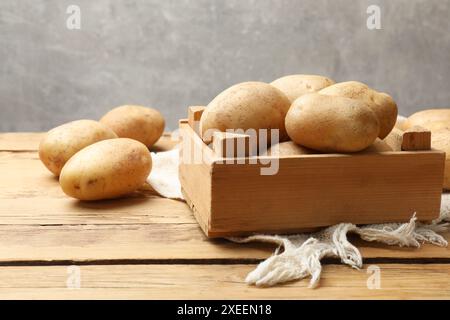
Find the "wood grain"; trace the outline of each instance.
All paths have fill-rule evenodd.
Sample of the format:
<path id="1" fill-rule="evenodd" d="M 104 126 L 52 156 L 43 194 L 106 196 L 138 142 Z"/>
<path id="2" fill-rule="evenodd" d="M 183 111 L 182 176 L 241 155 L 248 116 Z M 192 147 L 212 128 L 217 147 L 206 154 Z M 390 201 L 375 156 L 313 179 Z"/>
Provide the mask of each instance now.
<path id="1" fill-rule="evenodd" d="M 385 299 L 389 298 L 404 299 L 450 299 L 450 266 L 439 264 L 417 265 L 379 264 L 381 289 L 368 289 L 367 281 L 371 274 L 366 269 L 356 270 L 344 266 L 334 265 L 325 266 L 321 280 L 321 287 L 317 289 L 307 289 L 308 279 L 270 288 L 258 288 L 246 285 L 242 280 L 254 267 L 247 265 L 137 265 L 103 266 L 80 266 L 80 289 L 67 289 L 68 270 L 65 266 L 25 267 L 0 267 L 0 299 L 81 299 L 234 299 Z"/>
<path id="2" fill-rule="evenodd" d="M 244 244 L 236 244 L 223 239 L 208 240 L 203 234 L 197 224 L 167 223 L 154 223 L 156 224 L 88 225 L 0 225 L 0 263 L 44 262 L 49 261 L 57 262 L 72 261 L 79 263 L 88 263 L 92 261 L 108 261 L 118 263 L 123 260 L 129 261 L 134 260 L 173 260 L 184 261 L 197 260 L 199 264 L 217 260 L 245 261 L 255 263 L 268 257 L 273 253 L 276 247 L 272 245 L 256 243 Z M 428 244 L 420 248 L 403 248 L 386 246 L 376 243 L 368 243 L 355 237 L 351 241 L 361 249 L 362 254 L 365 259 L 391 258 L 400 259 L 450 259 L 450 248 L 443 248 Z M 445 237 L 450 238 L 448 232 Z"/>

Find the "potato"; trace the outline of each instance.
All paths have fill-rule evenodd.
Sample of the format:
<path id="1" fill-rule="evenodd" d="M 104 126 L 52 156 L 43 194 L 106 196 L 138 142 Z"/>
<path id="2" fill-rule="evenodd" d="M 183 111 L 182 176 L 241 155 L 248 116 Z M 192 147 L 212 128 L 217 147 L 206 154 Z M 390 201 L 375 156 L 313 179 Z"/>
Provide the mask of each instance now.
<path id="1" fill-rule="evenodd" d="M 384 139 L 391 131 L 395 125 L 397 118 L 398 111 L 396 103 L 390 96 L 385 93 L 378 92 L 370 88 L 366 85 L 360 82 L 354 81 L 350 81 L 346 82 L 338 83 L 323 89 L 318 92 L 321 94 L 335 96 L 339 96 L 356 99 L 360 99 L 367 103 L 372 110 L 374 111 L 378 118 L 380 127 L 379 138 Z"/>
<path id="2" fill-rule="evenodd" d="M 443 129 L 432 133 L 432 148 L 443 151 L 446 153 L 445 171 L 444 176 L 443 188 L 449 190 L 450 190 L 450 129 Z"/>
<path id="3" fill-rule="evenodd" d="M 403 131 L 407 130 L 406 129 L 405 127 L 407 120 L 407 118 L 403 116 L 399 115 L 398 114 L 397 119 L 395 124 L 395 128 L 399 129 Z"/>
<path id="4" fill-rule="evenodd" d="M 312 149 L 324 152 L 355 152 L 363 150 L 372 144 L 378 136 L 380 128 L 377 117 L 368 105 L 362 100 L 352 99 L 339 96 L 329 96 L 316 93 L 303 95 L 303 96 L 294 101 L 286 117 L 286 129 L 290 138 L 296 143 Z"/>
<path id="5" fill-rule="evenodd" d="M 269 148 L 268 149 L 262 156 L 276 156 L 280 157 L 281 156 L 296 155 L 313 154 L 318 152 L 315 152 L 315 151 L 299 145 L 295 143 L 292 141 L 286 141 L 274 145 Z"/>
<path id="6" fill-rule="evenodd" d="M 284 124 L 284 120 L 287 112 L 290 106 L 290 101 L 281 91 L 266 83 L 260 82 L 245 82 L 233 86 L 222 92 L 208 104 L 203 113 L 200 120 L 200 131 L 202 138 L 205 142 L 210 142 L 212 137 L 212 132 L 216 130 L 224 132 L 231 129 L 235 130 L 240 129 L 245 131 L 249 129 L 254 129 L 259 135 L 260 129 L 279 129 L 279 140 L 285 140 L 287 136 Z M 268 141 L 270 141 L 270 133 L 268 133 Z"/>
<path id="7" fill-rule="evenodd" d="M 404 125 L 405 129 L 408 129 L 414 126 L 420 126 L 434 132 L 438 131 L 442 129 L 450 129 L 450 109 L 428 109 L 415 113 L 408 118 Z"/>
<path id="8" fill-rule="evenodd" d="M 402 147 L 403 137 L 404 132 L 398 128 L 394 127 L 392 131 L 389 134 L 383 141 L 393 150 L 391 151 L 402 151 Z"/>
<path id="9" fill-rule="evenodd" d="M 40 159 L 43 163 L 55 176 L 59 176 L 61 170 L 67 161 L 76 153 L 80 150 L 96 142 L 103 140 L 117 138 L 117 135 L 110 129 L 97 121 L 89 120 L 79 120 L 70 122 L 57 127 L 49 131 L 40 142 L 39 149 L 39 155 Z"/>
<path id="10" fill-rule="evenodd" d="M 373 144 L 369 146 L 369 147 L 362 151 L 364 153 L 373 153 L 386 152 L 393 151 L 393 148 L 384 140 L 382 140 L 378 138 L 377 137 Z"/>
<path id="11" fill-rule="evenodd" d="M 121 138 L 130 138 L 141 142 L 149 148 L 156 143 L 163 133 L 165 126 L 165 121 L 160 112 L 154 109 L 141 106 L 131 105 L 125 105 L 113 109 L 104 115 L 100 120 L 100 122 L 108 126 Z"/>
<path id="12" fill-rule="evenodd" d="M 81 200 L 95 200 L 116 198 L 131 193 L 143 185 L 147 178 L 151 170 L 152 161 L 150 153 L 145 145 L 135 140 L 126 138 L 117 138 L 119 139 L 107 140 L 98 142 L 87 147 L 76 154 L 68 161 L 62 170 L 59 181 L 63 191 L 69 196 Z"/>
<path id="13" fill-rule="evenodd" d="M 317 75 L 305 75 L 302 74 L 298 75 L 290 75 L 274 80 L 271 84 L 283 92 L 289 99 L 292 102 L 304 94 L 318 91 L 335 83 L 335 81 L 329 78 Z"/>

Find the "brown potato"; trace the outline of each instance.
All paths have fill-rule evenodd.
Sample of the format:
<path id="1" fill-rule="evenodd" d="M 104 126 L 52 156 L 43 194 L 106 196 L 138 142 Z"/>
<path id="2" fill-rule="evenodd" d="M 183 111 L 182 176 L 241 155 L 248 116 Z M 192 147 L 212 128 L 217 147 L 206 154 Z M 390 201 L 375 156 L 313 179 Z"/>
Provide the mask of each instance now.
<path id="1" fill-rule="evenodd" d="M 404 132 L 401 130 L 395 127 L 383 141 L 393 150 L 391 151 L 402 151 L 402 147 L 403 137 Z"/>
<path id="2" fill-rule="evenodd" d="M 404 125 L 405 129 L 408 129 L 414 126 L 420 126 L 434 132 L 438 131 L 442 129 L 450 129 L 450 109 L 426 109 L 428 110 L 423 110 L 413 114 L 407 119 Z"/>
<path id="3" fill-rule="evenodd" d="M 253 129 L 258 135 L 261 130 L 278 129 L 280 141 L 285 140 L 287 136 L 284 124 L 284 120 L 287 112 L 290 106 L 290 101 L 281 91 L 266 83 L 260 82 L 245 82 L 233 86 L 222 92 L 208 104 L 203 113 L 200 120 L 200 131 L 202 138 L 206 142 L 210 142 L 212 138 L 212 132 L 215 130 L 224 132 L 228 130 L 241 130 L 245 131 Z"/>
<path id="4" fill-rule="evenodd" d="M 362 151 L 364 153 L 376 153 L 393 151 L 393 148 L 384 140 L 377 138 L 372 145 Z"/>
<path id="5" fill-rule="evenodd" d="M 443 129 L 432 133 L 432 148 L 446 152 L 445 172 L 444 177 L 443 188 L 449 190 L 450 190 L 450 129 Z"/>
<path id="6" fill-rule="evenodd" d="M 397 120 L 398 109 L 396 104 L 392 97 L 385 93 L 378 92 L 370 88 L 366 85 L 360 82 L 354 81 L 348 81 L 335 84 L 319 91 L 320 94 L 335 96 L 339 96 L 356 99 L 360 99 L 367 103 L 377 116 L 380 127 L 379 138 L 384 139 L 392 130 Z"/>
<path id="7" fill-rule="evenodd" d="M 372 144 L 377 137 L 380 129 L 377 117 L 368 105 L 362 100 L 352 99 L 339 96 L 329 96 L 316 93 L 311 93 L 298 98 L 292 105 L 286 117 L 286 129 L 290 138 L 296 143 L 306 147 L 324 152 L 355 152 L 363 150 Z"/>
<path id="8" fill-rule="evenodd" d="M 292 141 L 284 141 L 286 142 L 281 142 L 270 147 L 262 156 L 277 156 L 298 155 L 311 154 L 318 153 L 315 151 L 307 148 L 297 144 Z"/>
<path id="9" fill-rule="evenodd" d="M 104 125 L 96 121 L 90 120 L 78 120 L 64 124 L 53 129 L 48 132 L 41 141 L 39 147 L 39 157 L 42 162 L 55 176 L 59 176 L 61 170 L 67 161 L 76 153 L 82 149 L 98 141 L 117 138 L 117 135 L 110 129 Z"/>
<path id="10" fill-rule="evenodd" d="M 290 75 L 282 77 L 273 81 L 271 84 L 283 92 L 289 99 L 291 103 L 301 96 L 307 93 L 317 92 L 322 89 L 331 85 L 335 84 L 335 81 L 329 78 L 323 76 L 315 75 L 306 75 L 300 74 L 298 75 Z"/>
<path id="11" fill-rule="evenodd" d="M 145 145 L 135 140 L 126 138 L 119 138 L 110 140 L 100 141 L 85 148 L 76 154 L 69 160 L 61 171 L 60 180 L 60 184 L 63 190 L 67 195 L 80 200 L 95 200 L 117 198 L 133 192 L 144 184 L 150 172 L 152 164 L 151 154 Z"/>
<path id="12" fill-rule="evenodd" d="M 113 109 L 104 115 L 100 120 L 100 122 L 111 128 L 119 137 L 133 139 L 141 142 L 149 148 L 155 144 L 164 132 L 165 121 L 160 112 L 154 109 L 141 106 L 131 105 L 125 105 Z"/>

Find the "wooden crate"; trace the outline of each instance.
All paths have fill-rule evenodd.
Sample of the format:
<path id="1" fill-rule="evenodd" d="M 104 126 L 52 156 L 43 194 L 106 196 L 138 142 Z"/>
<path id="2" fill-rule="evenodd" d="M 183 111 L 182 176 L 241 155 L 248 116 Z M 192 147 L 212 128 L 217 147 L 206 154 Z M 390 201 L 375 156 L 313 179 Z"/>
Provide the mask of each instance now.
<path id="1" fill-rule="evenodd" d="M 261 169 L 269 165 L 248 163 L 255 157 L 225 158 L 227 139 L 240 140 L 240 136 L 215 135 L 211 146 L 206 145 L 199 136 L 197 123 L 203 111 L 203 107 L 190 107 L 187 120 L 180 120 L 180 134 L 182 141 L 179 175 L 184 195 L 202 229 L 208 237 L 242 236 L 257 233 L 293 233 L 345 222 L 364 224 L 408 221 L 415 212 L 419 221 L 429 221 L 439 217 L 445 159 L 445 153 L 433 150 L 346 154 L 323 154 L 284 156 L 278 158 L 279 169 L 276 175 L 261 175 Z M 417 138 L 409 133 L 404 136 L 404 145 L 411 144 L 415 150 L 420 149 L 417 142 L 423 140 L 427 146 L 426 134 L 419 132 Z M 259 160 L 275 160 L 275 157 L 256 157 Z"/>

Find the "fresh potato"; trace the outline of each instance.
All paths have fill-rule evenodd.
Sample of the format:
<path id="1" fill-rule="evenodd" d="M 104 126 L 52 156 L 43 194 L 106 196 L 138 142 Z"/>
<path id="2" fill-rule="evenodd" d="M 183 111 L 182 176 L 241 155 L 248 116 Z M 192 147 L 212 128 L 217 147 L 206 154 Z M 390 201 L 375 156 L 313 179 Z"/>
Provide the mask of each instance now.
<path id="1" fill-rule="evenodd" d="M 395 128 L 399 129 L 403 131 L 405 131 L 406 130 L 405 125 L 406 127 L 407 118 L 403 116 L 399 115 L 398 114 L 397 119 L 395 124 Z"/>
<path id="2" fill-rule="evenodd" d="M 368 105 L 362 100 L 346 98 L 347 97 L 322 95 L 317 93 L 303 95 L 303 96 L 294 101 L 286 117 L 286 129 L 290 138 L 296 143 L 312 149 L 324 152 L 355 152 L 363 150 L 372 144 L 378 136 L 380 127 L 377 117 Z"/>
<path id="3" fill-rule="evenodd" d="M 323 76 L 315 75 L 306 75 L 301 74 L 297 75 L 288 75 L 273 81 L 271 84 L 283 92 L 289 99 L 292 102 L 301 96 L 307 93 L 317 92 L 322 89 L 331 85 L 335 84 L 335 81 L 329 78 Z"/>
<path id="4" fill-rule="evenodd" d="M 212 132 L 215 130 L 224 132 L 231 129 L 235 130 L 239 129 L 245 131 L 249 129 L 254 129 L 259 134 L 261 129 L 278 129 L 280 140 L 285 140 L 287 136 L 284 124 L 284 120 L 287 112 L 290 106 L 290 101 L 281 91 L 266 83 L 260 82 L 245 82 L 233 86 L 222 92 L 208 104 L 203 113 L 200 120 L 200 130 L 202 138 L 205 142 L 210 142 L 212 137 Z"/>
<path id="5" fill-rule="evenodd" d="M 380 127 L 379 138 L 384 139 L 391 131 L 395 125 L 397 118 L 398 110 L 395 102 L 392 97 L 385 93 L 378 92 L 370 88 L 366 85 L 360 82 L 354 81 L 348 81 L 335 84 L 325 88 L 319 91 L 320 94 L 335 96 L 339 96 L 362 100 L 367 103 L 377 116 Z"/>
<path id="6" fill-rule="evenodd" d="M 64 192 L 68 195 L 80 200 L 95 200 L 116 198 L 131 193 L 143 185 L 147 178 L 150 172 L 152 164 L 151 156 L 149 151 L 145 145 L 135 140 L 126 138 L 119 138 L 117 139 L 101 141 L 87 147 L 76 154 L 69 160 L 61 171 L 60 180 L 60 184 Z"/>
<path id="7" fill-rule="evenodd" d="M 277 144 L 273 145 L 269 148 L 267 150 L 262 156 L 277 156 L 298 155 L 311 154 L 318 153 L 313 150 L 307 148 L 297 144 L 292 141 L 284 141 L 286 142 L 281 142 Z"/>
<path id="8" fill-rule="evenodd" d="M 154 109 L 141 106 L 131 105 L 124 105 L 111 110 L 100 119 L 100 122 L 111 128 L 119 137 L 133 139 L 141 142 L 150 148 L 154 144 L 155 144 L 164 132 L 165 121 L 160 112 Z"/>
<path id="9" fill-rule="evenodd" d="M 374 153 L 385 152 L 394 151 L 392 147 L 384 140 L 382 140 L 378 138 L 375 139 L 374 143 L 364 150 L 362 151 L 365 153 Z"/>
<path id="10" fill-rule="evenodd" d="M 102 140 L 117 138 L 117 135 L 110 129 L 97 121 L 89 120 L 78 120 L 76 121 L 70 122 L 57 127 L 49 131 L 40 142 L 39 149 L 39 155 L 40 159 L 43 163 L 55 176 L 59 176 L 61 170 L 67 161 L 76 153 L 87 146 Z"/>
<path id="11" fill-rule="evenodd" d="M 420 126 L 434 132 L 438 131 L 442 129 L 450 129 L 450 109 L 428 109 L 415 113 L 408 118 L 404 125 L 405 129 L 408 129 L 414 126 Z"/>
<path id="12" fill-rule="evenodd" d="M 450 129 L 443 129 L 432 133 L 432 148 L 443 151 L 446 153 L 445 171 L 444 178 L 443 188 L 449 190 L 450 190 Z"/>
<path id="13" fill-rule="evenodd" d="M 394 127 L 392 131 L 389 134 L 383 141 L 393 150 L 391 151 L 402 151 L 402 147 L 403 137 L 404 132 L 398 128 Z"/>

